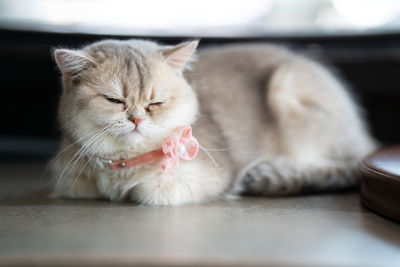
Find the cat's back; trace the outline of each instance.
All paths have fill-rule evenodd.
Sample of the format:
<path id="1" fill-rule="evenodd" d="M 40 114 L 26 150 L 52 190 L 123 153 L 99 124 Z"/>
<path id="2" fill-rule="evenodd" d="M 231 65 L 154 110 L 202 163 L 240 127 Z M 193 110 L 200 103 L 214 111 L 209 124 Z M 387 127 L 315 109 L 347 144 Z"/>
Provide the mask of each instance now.
<path id="1" fill-rule="evenodd" d="M 291 60 L 299 56 L 283 46 L 270 44 L 234 44 L 208 47 L 199 50 L 196 61 L 191 65 L 194 72 L 202 70 L 203 71 L 210 70 L 222 72 L 225 70 L 230 71 L 235 70 L 241 73 L 244 71 L 254 71 L 260 68 L 273 67 L 280 64 L 283 61 Z"/>
<path id="2" fill-rule="evenodd" d="M 343 148 L 352 144 L 360 144 L 351 152 L 358 155 L 364 155 L 366 148 L 371 147 L 369 139 L 365 134 L 364 125 L 358 114 L 358 108 L 351 98 L 343 84 L 325 67 L 317 62 L 283 47 L 269 44 L 241 44 L 208 48 L 201 50 L 191 72 L 186 74 L 198 96 L 202 115 L 210 117 L 212 122 L 219 126 L 217 134 L 222 133 L 224 139 L 230 144 L 234 144 L 238 149 L 233 149 L 231 154 L 242 156 L 236 162 L 245 163 L 270 150 L 270 155 L 293 152 L 301 155 L 305 150 L 328 155 L 342 155 Z M 346 136 L 336 142 L 329 142 L 341 135 Z M 198 129 L 205 126 L 200 119 Z M 338 115 L 338 110 L 347 116 Z M 343 129 L 347 130 L 348 134 L 343 134 Z M 324 147 L 323 151 L 317 147 Z"/>
<path id="3" fill-rule="evenodd" d="M 284 46 L 269 44 L 231 44 L 204 48 L 199 50 L 196 60 L 191 65 L 191 70 L 185 73 L 186 78 L 190 82 L 200 98 L 200 102 L 203 98 L 208 102 L 210 94 L 214 100 L 225 99 L 233 98 L 246 99 L 252 96 L 248 95 L 248 88 L 263 88 L 271 75 L 277 68 L 286 62 L 297 61 L 312 62 L 300 55 L 291 51 Z M 253 94 L 254 98 L 259 96 Z M 252 102 L 249 98 L 248 101 Z"/>

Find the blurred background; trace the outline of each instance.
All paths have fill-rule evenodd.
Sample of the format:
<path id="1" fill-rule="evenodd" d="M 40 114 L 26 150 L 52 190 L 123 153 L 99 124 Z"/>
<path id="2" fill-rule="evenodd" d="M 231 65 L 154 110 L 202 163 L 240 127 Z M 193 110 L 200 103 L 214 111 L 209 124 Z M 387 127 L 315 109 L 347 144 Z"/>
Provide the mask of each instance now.
<path id="1" fill-rule="evenodd" d="M 233 0 L 204 0 L 200 1 L 180 0 L 157 1 L 153 0 L 130 1 L 124 0 L 0 0 L 0 75 L 1 87 L 0 108 L 1 120 L 0 143 L 0 160 L 4 161 L 45 159 L 54 153 L 57 147 L 59 133 L 56 122 L 57 99 L 60 93 L 60 76 L 52 59 L 51 48 L 58 47 L 76 48 L 94 41 L 106 38 L 145 38 L 167 43 L 176 43 L 188 38 L 202 38 L 201 47 L 238 42 L 270 42 L 283 44 L 316 58 L 331 66 L 351 87 L 364 107 L 374 136 L 384 144 L 397 142 L 400 136 L 400 126 L 397 122 L 400 114 L 400 0 L 252 0 L 241 1 Z"/>
<path id="2" fill-rule="evenodd" d="M 366 34 L 397 31 L 400 26 L 400 1 L 394 0 L 277 0 L 249 0 L 245 1 L 233 0 L 204 0 L 200 1 L 180 0 L 170 0 L 166 1 L 154 0 L 138 1 L 128 0 L 3 0 L 0 3 L 0 20 L 2 27 L 12 29 L 53 32 L 119 35 L 167 36 L 186 35 L 191 36 L 228 37 L 286 36 L 347 34 Z"/>

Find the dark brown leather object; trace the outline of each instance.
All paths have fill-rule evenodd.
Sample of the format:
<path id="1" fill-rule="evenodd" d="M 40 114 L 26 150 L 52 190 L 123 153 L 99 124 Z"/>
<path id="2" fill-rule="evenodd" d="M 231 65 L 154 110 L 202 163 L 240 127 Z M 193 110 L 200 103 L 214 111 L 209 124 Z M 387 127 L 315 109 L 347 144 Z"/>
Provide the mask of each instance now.
<path id="1" fill-rule="evenodd" d="M 396 145 L 382 148 L 365 158 L 360 164 L 361 174 L 361 200 L 367 207 L 376 212 L 400 223 L 400 145 Z"/>

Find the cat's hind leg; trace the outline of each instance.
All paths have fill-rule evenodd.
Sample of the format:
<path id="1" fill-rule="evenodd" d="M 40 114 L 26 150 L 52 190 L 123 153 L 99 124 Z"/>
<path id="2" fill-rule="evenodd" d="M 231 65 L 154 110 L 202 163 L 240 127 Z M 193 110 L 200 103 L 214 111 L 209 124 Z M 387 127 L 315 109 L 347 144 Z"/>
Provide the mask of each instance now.
<path id="1" fill-rule="evenodd" d="M 360 159 L 373 150 L 376 144 L 369 134 L 359 108 L 344 85 L 324 67 L 308 59 L 300 58 L 284 63 L 275 70 L 268 82 L 266 96 L 266 107 L 273 117 L 276 128 L 276 141 L 280 146 L 280 154 L 290 157 L 299 158 L 309 157 L 313 158 L 338 159 L 356 158 Z"/>
<path id="2" fill-rule="evenodd" d="M 356 105 L 342 84 L 325 68 L 307 59 L 301 58 L 295 58 L 278 67 L 274 72 L 268 82 L 266 92 L 266 108 L 272 115 L 276 131 L 274 140 L 265 140 L 276 143 L 279 150 L 272 153 L 265 152 L 265 157 L 255 161 L 242 170 L 236 184 L 235 191 L 239 192 L 275 195 L 300 193 L 306 191 L 318 191 L 350 187 L 357 184 L 358 168 L 358 161 L 374 148 L 374 143 L 367 130 L 360 116 Z"/>
<path id="3" fill-rule="evenodd" d="M 351 187 L 354 187 L 358 182 L 357 160 L 339 161 L 323 159 L 319 159 L 303 161 L 302 160 L 285 157 L 277 157 L 269 159 L 260 159 L 247 166 L 239 175 L 234 189 L 234 193 L 260 194 L 265 195 L 283 195 L 303 193 L 334 190 Z"/>

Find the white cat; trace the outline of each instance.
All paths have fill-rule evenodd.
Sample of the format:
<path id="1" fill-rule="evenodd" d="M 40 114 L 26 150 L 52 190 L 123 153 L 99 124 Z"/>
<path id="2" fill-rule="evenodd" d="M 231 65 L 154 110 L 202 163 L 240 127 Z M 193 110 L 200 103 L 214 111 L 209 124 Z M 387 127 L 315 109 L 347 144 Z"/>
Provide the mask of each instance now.
<path id="1" fill-rule="evenodd" d="M 62 145 L 52 167 L 56 176 L 55 194 L 62 197 L 81 198 L 108 198 L 112 200 L 130 199 L 136 202 L 151 205 L 172 205 L 213 200 L 232 192 L 276 195 L 345 188 L 357 184 L 357 166 L 360 159 L 374 148 L 374 143 L 360 117 L 358 108 L 342 84 L 324 67 L 308 59 L 280 47 L 269 45 L 236 45 L 211 48 L 200 51 L 190 71 L 186 68 L 193 57 L 198 42 L 194 41 L 172 46 L 163 46 L 153 42 L 138 40 L 105 40 L 77 50 L 55 49 L 55 59 L 62 73 L 63 91 L 59 107 L 59 119 L 62 129 Z"/>

